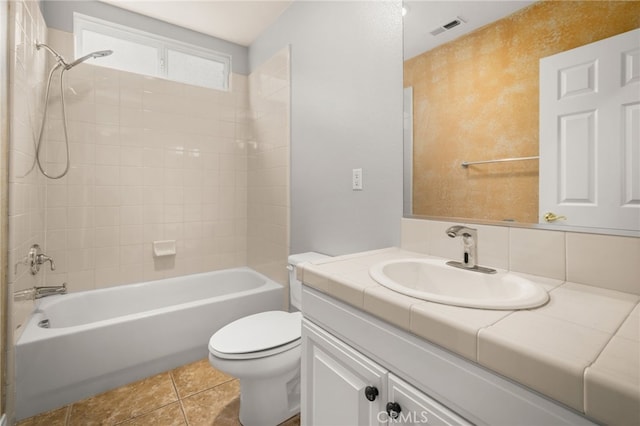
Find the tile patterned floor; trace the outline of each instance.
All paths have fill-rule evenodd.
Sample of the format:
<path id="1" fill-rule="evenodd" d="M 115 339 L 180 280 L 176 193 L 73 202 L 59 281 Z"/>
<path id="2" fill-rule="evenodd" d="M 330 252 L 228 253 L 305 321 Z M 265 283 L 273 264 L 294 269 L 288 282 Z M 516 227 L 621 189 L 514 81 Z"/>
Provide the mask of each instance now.
<path id="1" fill-rule="evenodd" d="M 112 425 L 135 426 L 177 426 L 181 425 L 196 426 L 241 426 L 238 420 L 239 400 L 239 384 L 238 380 L 212 368 L 207 359 L 204 359 L 74 403 L 70 405 L 20 421 L 17 426 L 85 426 Z M 299 415 L 283 423 L 281 426 L 300 426 Z"/>

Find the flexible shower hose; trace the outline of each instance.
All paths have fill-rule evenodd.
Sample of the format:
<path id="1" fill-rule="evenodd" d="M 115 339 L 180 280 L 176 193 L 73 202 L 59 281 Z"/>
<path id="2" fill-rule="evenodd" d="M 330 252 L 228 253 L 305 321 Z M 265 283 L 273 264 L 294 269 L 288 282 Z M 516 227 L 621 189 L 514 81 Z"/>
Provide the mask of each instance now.
<path id="1" fill-rule="evenodd" d="M 46 88 L 44 104 L 44 109 L 42 121 L 36 146 L 36 152 L 35 156 L 38 167 L 45 177 L 52 179 L 59 179 L 63 177 L 68 173 L 70 166 L 70 159 L 68 135 L 64 91 L 64 73 L 67 69 L 59 62 L 50 70 Z M 61 101 L 62 121 L 65 144 L 66 156 L 66 163 L 64 171 L 58 175 L 50 175 L 45 171 L 40 158 L 40 155 L 42 147 L 42 141 L 47 114 L 50 89 L 52 79 L 55 72 L 59 68 L 61 68 L 60 77 L 60 93 Z"/>

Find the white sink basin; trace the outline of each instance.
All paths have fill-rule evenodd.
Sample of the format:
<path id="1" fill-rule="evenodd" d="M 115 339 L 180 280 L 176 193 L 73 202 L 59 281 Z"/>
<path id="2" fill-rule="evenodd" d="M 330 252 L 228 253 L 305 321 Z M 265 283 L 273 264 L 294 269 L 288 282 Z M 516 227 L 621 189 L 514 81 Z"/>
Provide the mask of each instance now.
<path id="1" fill-rule="evenodd" d="M 433 302 L 464 307 L 507 310 L 533 308 L 545 304 L 550 297 L 544 288 L 529 280 L 506 271 L 499 271 L 494 274 L 486 274 L 447 266 L 445 260 L 433 259 L 411 258 L 385 261 L 371 267 L 369 274 L 375 281 L 392 290 L 405 295 Z"/>

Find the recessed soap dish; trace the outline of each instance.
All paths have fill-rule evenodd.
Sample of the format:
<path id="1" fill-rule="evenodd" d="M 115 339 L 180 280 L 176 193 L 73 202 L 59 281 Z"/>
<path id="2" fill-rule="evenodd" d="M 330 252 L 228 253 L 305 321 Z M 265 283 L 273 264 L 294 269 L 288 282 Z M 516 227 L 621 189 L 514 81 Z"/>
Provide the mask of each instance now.
<path id="1" fill-rule="evenodd" d="M 153 253 L 154 257 L 172 256 L 176 254 L 176 240 L 163 240 L 161 241 L 153 241 Z"/>

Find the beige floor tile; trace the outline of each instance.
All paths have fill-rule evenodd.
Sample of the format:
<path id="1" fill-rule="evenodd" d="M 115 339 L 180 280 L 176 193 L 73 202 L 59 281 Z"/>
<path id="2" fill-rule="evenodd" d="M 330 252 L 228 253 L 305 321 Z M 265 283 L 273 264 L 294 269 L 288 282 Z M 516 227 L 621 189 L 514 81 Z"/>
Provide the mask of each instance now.
<path id="1" fill-rule="evenodd" d="M 65 407 L 47 412 L 41 414 L 33 417 L 28 418 L 17 423 L 17 426 L 62 426 L 66 425 L 67 416 L 69 408 L 69 406 L 65 406 Z"/>
<path id="2" fill-rule="evenodd" d="M 300 415 L 297 415 L 293 417 L 280 424 L 279 426 L 300 426 Z"/>
<path id="3" fill-rule="evenodd" d="M 149 413 L 121 423 L 124 426 L 147 426 L 151 425 L 172 426 L 182 426 L 187 424 L 179 402 L 175 402 L 155 410 Z"/>
<path id="4" fill-rule="evenodd" d="M 165 372 L 151 377 L 78 402 L 72 405 L 68 424 L 72 426 L 106 425 L 118 423 L 141 415 L 178 400 L 169 372 Z"/>
<path id="5" fill-rule="evenodd" d="M 239 381 L 233 380 L 181 400 L 186 418 L 190 426 L 239 426 L 238 414 L 239 410 Z"/>
<path id="6" fill-rule="evenodd" d="M 238 417 L 240 400 L 239 381 L 209 366 L 208 360 L 204 359 L 178 368 L 75 403 L 71 405 L 21 421 L 17 426 L 55 426 L 76 425 L 82 426 L 103 425 L 144 426 L 152 425 L 175 426 L 240 426 Z M 300 416 L 296 415 L 279 426 L 300 426 Z M 174 385 L 181 397 L 179 402 L 174 389 Z"/>
<path id="7" fill-rule="evenodd" d="M 234 378 L 213 368 L 207 359 L 203 359 L 172 370 L 171 374 L 178 392 L 179 398 L 184 398 L 234 379 Z"/>

